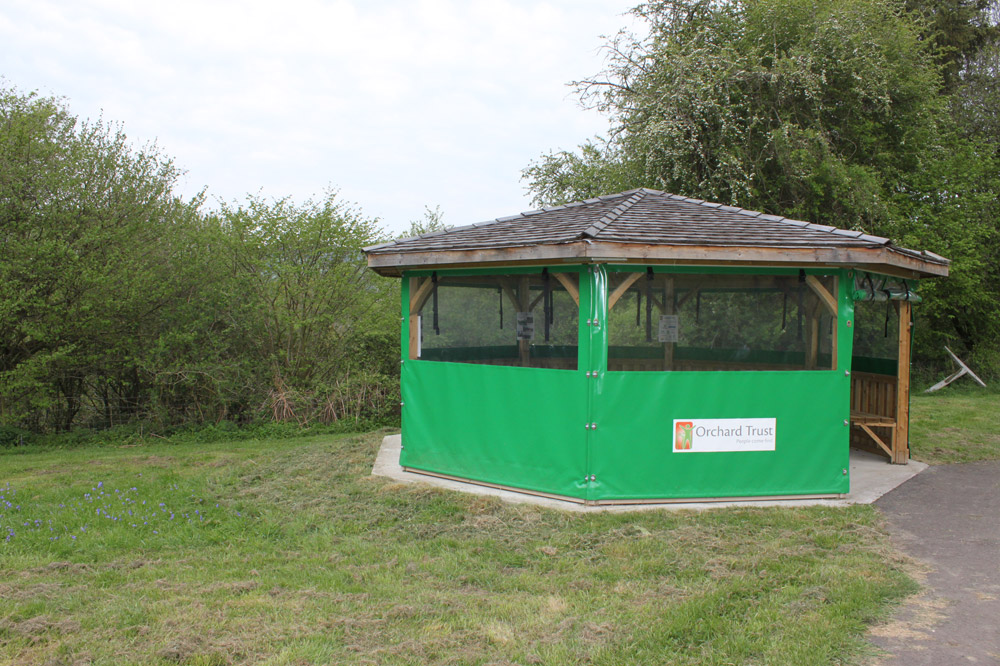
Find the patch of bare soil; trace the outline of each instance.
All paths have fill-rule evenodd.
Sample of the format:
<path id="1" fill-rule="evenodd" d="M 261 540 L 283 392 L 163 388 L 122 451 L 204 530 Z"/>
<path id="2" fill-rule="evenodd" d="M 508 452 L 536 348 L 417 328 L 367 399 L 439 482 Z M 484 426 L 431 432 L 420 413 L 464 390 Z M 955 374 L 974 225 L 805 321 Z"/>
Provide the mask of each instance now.
<path id="1" fill-rule="evenodd" d="M 890 622 L 872 627 L 869 631 L 870 635 L 884 639 L 894 644 L 909 644 L 913 641 L 930 639 L 932 630 L 946 618 L 945 610 L 950 606 L 947 601 L 939 597 L 934 596 L 926 590 L 906 599 L 898 610 L 895 617 Z"/>

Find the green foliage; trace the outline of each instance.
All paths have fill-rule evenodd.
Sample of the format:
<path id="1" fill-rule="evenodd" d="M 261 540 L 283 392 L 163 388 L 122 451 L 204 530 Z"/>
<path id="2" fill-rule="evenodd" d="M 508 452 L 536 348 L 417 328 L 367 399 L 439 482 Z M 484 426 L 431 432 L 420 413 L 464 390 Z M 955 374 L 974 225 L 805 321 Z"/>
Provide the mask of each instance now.
<path id="1" fill-rule="evenodd" d="M 565 195 L 595 195 L 581 189 L 587 181 L 605 184 L 615 172 L 635 186 L 646 185 L 748 207 L 852 227 L 887 219 L 886 177 L 920 167 L 921 154 L 943 105 L 936 94 L 940 78 L 918 24 L 887 0 L 843 0 L 818 6 L 809 0 L 762 0 L 744 3 L 687 3 L 691 13 L 679 20 L 668 10 L 681 3 L 646 3 L 634 11 L 652 26 L 649 38 L 640 42 L 621 34 L 609 46 L 609 67 L 604 77 L 578 82 L 581 99 L 611 115 L 613 138 L 603 147 L 592 144 L 563 166 L 568 173 L 582 176 Z M 536 193 L 559 194 L 542 177 L 552 172 L 551 158 L 544 169 L 532 166 L 525 173 Z"/>
<path id="2" fill-rule="evenodd" d="M 121 127 L 77 121 L 61 101 L 0 89 L 0 335 L 0 424 L 38 432 L 139 423 L 166 429 L 178 423 L 247 422 L 264 417 L 299 422 L 337 418 L 392 420 L 398 396 L 398 364 L 385 361 L 398 347 L 398 284 L 367 272 L 361 247 L 383 240 L 375 222 L 339 200 L 333 192 L 302 204 L 251 197 L 243 204 L 223 205 L 216 215 L 201 211 L 202 197 L 183 202 L 173 191 L 180 172 L 154 145 L 133 149 Z M 353 406 L 333 417 L 327 406 L 336 385 L 338 399 Z M 364 391 L 364 399 L 343 395 L 346 386 Z"/>
<path id="3" fill-rule="evenodd" d="M 601 75 L 575 84 L 583 102 L 608 114 L 611 124 L 610 139 L 585 143 L 578 151 L 546 154 L 523 171 L 538 204 L 546 205 L 644 186 L 892 238 L 903 245 L 933 251 L 953 259 L 952 277 L 927 285 L 924 325 L 917 328 L 916 359 L 942 360 L 944 341 L 967 351 L 990 343 L 1000 335 L 1000 287 L 997 233 L 1000 222 L 995 203 L 1000 184 L 996 132 L 980 132 L 979 126 L 996 127 L 995 23 L 990 24 L 986 3 L 978 0 L 842 0 L 818 4 L 810 0 L 674 1 L 646 2 L 632 11 L 651 29 L 643 40 L 622 32 L 608 44 L 608 69 Z"/>
<path id="4" fill-rule="evenodd" d="M 297 205 L 286 199 L 268 202 L 252 197 L 243 205 L 224 205 L 219 215 L 226 240 L 225 257 L 240 285 L 231 307 L 238 310 L 248 354 L 254 359 L 256 373 L 265 373 L 270 386 L 269 401 L 273 417 L 280 419 L 303 418 L 302 405 L 294 405 L 288 400 L 292 391 L 311 393 L 314 388 L 346 376 L 359 359 L 350 355 L 366 336 L 368 346 L 389 342 L 386 336 L 372 336 L 397 326 L 398 284 L 367 271 L 362 248 L 382 240 L 377 224 L 338 200 L 332 191 L 319 200 Z M 384 357 L 378 364 L 382 371 L 387 369 Z"/>
<path id="5" fill-rule="evenodd" d="M 0 236 L 3 259 L 0 269 L 0 420 L 17 420 L 33 427 L 68 427 L 85 407 L 131 414 L 141 391 L 136 341 L 150 335 L 164 306 L 184 287 L 170 276 L 185 272 L 176 255 L 186 230 L 182 223 L 198 201 L 184 203 L 170 192 L 180 172 L 153 146 L 131 149 L 121 128 L 102 123 L 79 123 L 57 101 L 0 89 Z"/>
<path id="6" fill-rule="evenodd" d="M 449 226 L 444 224 L 444 215 L 439 205 L 432 208 L 426 206 L 423 217 L 418 220 L 411 220 L 409 230 L 399 235 L 400 238 L 406 238 L 449 229 Z"/>
<path id="7" fill-rule="evenodd" d="M 936 48 L 938 61 L 941 65 L 945 89 L 950 93 L 964 85 L 971 63 L 977 59 L 982 49 L 994 44 L 999 36 L 996 16 L 1000 13 L 1000 4 L 993 0 L 905 0 L 906 9 L 916 12 L 925 19 L 925 33 L 932 41 Z"/>

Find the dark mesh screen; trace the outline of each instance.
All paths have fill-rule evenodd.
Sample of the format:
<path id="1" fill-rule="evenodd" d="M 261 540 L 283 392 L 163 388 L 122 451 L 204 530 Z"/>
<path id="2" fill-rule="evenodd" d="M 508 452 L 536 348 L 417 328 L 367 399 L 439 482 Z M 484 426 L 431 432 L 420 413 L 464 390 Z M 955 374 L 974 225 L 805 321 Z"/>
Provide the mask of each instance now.
<path id="1" fill-rule="evenodd" d="M 577 368 L 578 305 L 560 281 L 550 274 L 439 277 L 419 312 L 420 358 L 426 360 L 571 369 Z M 565 274 L 572 285 L 578 284 L 576 274 Z"/>
<path id="2" fill-rule="evenodd" d="M 837 292 L 835 277 L 814 277 L 750 275 L 695 275 L 634 273 L 616 273 L 611 276 L 609 306 L 609 370 L 704 370 L 831 369 L 833 362 L 836 318 L 819 294 L 825 292 L 835 302 Z"/>

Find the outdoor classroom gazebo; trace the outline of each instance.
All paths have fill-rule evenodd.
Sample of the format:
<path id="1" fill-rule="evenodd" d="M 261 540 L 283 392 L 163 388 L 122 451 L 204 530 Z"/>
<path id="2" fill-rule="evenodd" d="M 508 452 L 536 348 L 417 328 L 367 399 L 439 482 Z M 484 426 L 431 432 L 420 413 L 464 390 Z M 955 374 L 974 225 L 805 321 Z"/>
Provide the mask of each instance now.
<path id="1" fill-rule="evenodd" d="M 408 470 L 590 503 L 616 503 L 746 497 L 833 497 L 849 492 L 849 442 L 881 451 L 891 462 L 906 463 L 911 313 L 918 278 L 948 275 L 948 260 L 935 254 L 896 247 L 887 239 L 644 189 L 640 189 L 365 248 L 370 267 L 382 275 L 402 277 L 402 466 Z"/>

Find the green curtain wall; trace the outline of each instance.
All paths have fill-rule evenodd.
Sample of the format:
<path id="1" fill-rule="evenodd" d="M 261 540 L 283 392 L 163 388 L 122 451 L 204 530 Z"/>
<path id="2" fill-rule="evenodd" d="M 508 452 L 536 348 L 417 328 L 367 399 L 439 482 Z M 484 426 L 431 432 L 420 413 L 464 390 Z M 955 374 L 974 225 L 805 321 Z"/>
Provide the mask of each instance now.
<path id="1" fill-rule="evenodd" d="M 848 429 L 853 305 L 853 277 L 848 270 L 807 271 L 838 275 L 837 369 L 812 371 L 607 372 L 607 272 L 627 268 L 597 266 L 568 269 L 579 273 L 581 291 L 578 371 L 496 366 L 426 360 L 404 360 L 401 376 L 403 405 L 403 467 L 591 501 L 674 498 L 729 497 L 845 493 L 849 491 Z M 775 450 L 722 453 L 676 453 L 672 451 L 673 420 L 705 418 L 773 418 L 777 419 Z M 408 359 L 408 280 L 404 279 L 402 349 Z M 712 272 L 788 274 L 784 271 L 740 268 Z M 699 272 L 665 267 L 655 272 Z"/>

